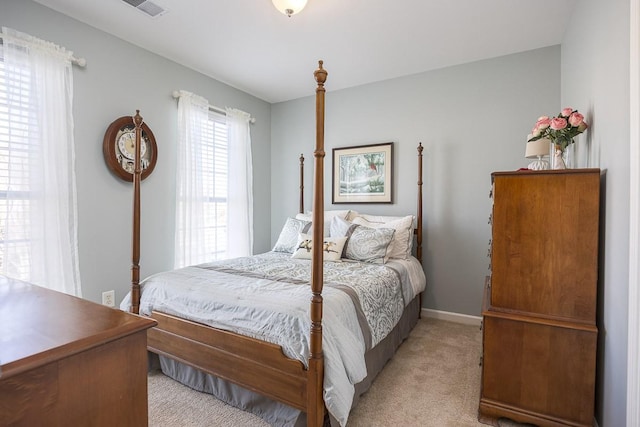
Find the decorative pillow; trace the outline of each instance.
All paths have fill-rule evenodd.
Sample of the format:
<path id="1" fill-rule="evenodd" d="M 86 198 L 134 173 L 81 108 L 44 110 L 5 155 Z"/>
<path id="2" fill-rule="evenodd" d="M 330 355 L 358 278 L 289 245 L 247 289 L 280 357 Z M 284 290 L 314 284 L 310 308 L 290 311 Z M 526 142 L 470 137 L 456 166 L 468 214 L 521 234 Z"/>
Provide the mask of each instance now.
<path id="1" fill-rule="evenodd" d="M 341 218 L 346 219 L 349 214 L 352 211 L 348 210 L 325 210 L 324 213 L 324 219 L 330 222 L 330 221 L 333 217 L 337 216 Z M 312 215 L 312 211 L 308 211 L 307 214 Z"/>
<path id="2" fill-rule="evenodd" d="M 323 240 L 323 261 L 340 261 L 344 246 L 347 240 L 347 237 L 325 237 Z M 313 242 L 312 235 L 308 234 L 300 233 L 298 239 L 296 249 L 291 258 L 304 259 L 312 259 L 313 251 Z"/>
<path id="3" fill-rule="evenodd" d="M 373 263 L 384 263 L 387 250 L 395 232 L 394 228 L 373 228 L 362 226 L 357 226 L 352 231 L 348 239 L 345 254 L 346 258 L 359 261 Z"/>
<path id="4" fill-rule="evenodd" d="M 335 237 L 346 236 L 348 237 L 353 228 L 357 227 L 358 225 L 352 223 L 344 219 L 337 217 L 333 217 L 330 223 L 330 236 Z"/>
<path id="5" fill-rule="evenodd" d="M 272 251 L 277 252 L 281 252 L 292 253 L 296 250 L 298 237 L 299 233 L 307 233 L 311 225 L 311 222 L 288 217 L 282 229 L 278 239 Z"/>
<path id="6" fill-rule="evenodd" d="M 349 238 L 353 232 L 353 230 L 359 226 L 339 217 L 333 217 L 330 224 L 330 236 L 335 237 L 339 237 L 344 236 Z M 347 245 L 345 245 L 342 256 L 342 258 L 347 258 L 346 251 Z"/>
<path id="7" fill-rule="evenodd" d="M 413 240 L 413 227 L 414 217 L 411 215 L 403 217 L 385 217 L 379 216 L 377 217 L 366 215 L 357 216 L 352 223 L 373 228 L 392 228 L 396 230 L 392 241 L 387 250 L 385 261 L 391 258 L 408 259 L 411 255 Z"/>
<path id="8" fill-rule="evenodd" d="M 349 210 L 349 212 L 347 215 L 345 219 L 348 221 L 352 221 L 355 217 L 359 216 L 359 214 L 358 212 L 353 210 Z"/>
<path id="9" fill-rule="evenodd" d="M 382 224 L 403 219 L 407 216 L 391 216 L 373 215 L 360 213 L 355 216 L 361 217 L 371 223 L 375 223 Z M 410 216 L 414 219 L 413 215 L 408 215 Z"/>
<path id="10" fill-rule="evenodd" d="M 329 231 L 332 218 L 337 217 L 344 219 L 349 215 L 350 211 L 348 210 L 329 210 L 324 212 L 324 219 L 323 236 L 330 236 Z M 296 214 L 296 219 L 298 219 L 311 222 L 313 218 L 312 217 L 312 211 L 308 211 L 306 214 L 300 213 Z M 313 232 L 308 231 L 309 235 Z"/>

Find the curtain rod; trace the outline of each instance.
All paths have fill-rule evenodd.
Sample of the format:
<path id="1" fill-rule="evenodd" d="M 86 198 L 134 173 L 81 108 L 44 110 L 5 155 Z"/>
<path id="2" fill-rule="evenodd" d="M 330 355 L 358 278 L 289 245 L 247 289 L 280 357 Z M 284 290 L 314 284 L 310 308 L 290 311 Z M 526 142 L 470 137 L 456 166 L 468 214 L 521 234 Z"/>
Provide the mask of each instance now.
<path id="1" fill-rule="evenodd" d="M 76 58 L 75 56 L 71 56 L 70 60 L 73 64 L 78 66 L 82 68 L 85 68 L 87 63 L 85 58 Z M 5 35 L 1 33 L 0 34 L 0 45 L 3 44 L 3 39 Z"/>
<path id="2" fill-rule="evenodd" d="M 211 105 L 209 105 L 209 109 L 215 112 L 226 115 L 226 110 L 223 108 L 218 107 Z M 174 90 L 172 94 L 172 95 L 174 99 L 178 99 L 180 96 L 180 91 L 176 90 Z M 254 117 L 250 117 L 249 121 L 253 124 L 257 121 Z"/>

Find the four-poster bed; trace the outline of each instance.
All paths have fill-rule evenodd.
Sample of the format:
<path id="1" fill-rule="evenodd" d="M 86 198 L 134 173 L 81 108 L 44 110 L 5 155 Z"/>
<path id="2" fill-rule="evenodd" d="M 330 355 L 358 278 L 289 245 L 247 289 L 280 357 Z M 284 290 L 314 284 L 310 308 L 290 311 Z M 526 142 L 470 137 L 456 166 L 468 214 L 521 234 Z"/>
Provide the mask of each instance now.
<path id="1" fill-rule="evenodd" d="M 392 260 L 385 264 L 371 264 L 356 262 L 333 263 L 323 260 L 323 250 L 311 251 L 310 276 L 308 262 L 299 259 L 294 267 L 287 266 L 287 279 L 278 275 L 270 276 L 272 267 L 291 261 L 291 254 L 271 253 L 229 261 L 225 264 L 211 263 L 152 276 L 144 284 L 142 293 L 139 278 L 140 170 L 134 170 L 134 216 L 132 286 L 129 300 L 122 301 L 134 312 L 149 315 L 159 324 L 148 332 L 148 350 L 166 358 L 166 364 L 174 369 L 174 361 L 242 387 L 306 414 L 306 426 L 320 426 L 327 421 L 327 407 L 333 423 L 344 424 L 349 411 L 415 324 L 420 313 L 424 274 L 416 259 Z M 211 320 L 188 298 L 197 299 L 209 292 L 207 280 L 218 283 L 229 300 L 239 301 L 239 308 L 233 312 L 247 310 L 251 323 L 258 323 L 262 316 L 283 321 L 289 330 L 291 325 L 306 325 L 308 333 L 294 331 L 294 344 L 283 343 L 268 334 L 286 333 L 267 323 L 257 327 L 265 337 L 251 330 L 243 334 L 245 324 L 227 329 L 213 326 L 228 320 Z M 316 139 L 313 190 L 312 241 L 323 241 L 325 216 L 324 205 L 324 85 L 327 75 L 321 60 L 314 74 L 316 81 Z M 262 304 L 275 306 L 272 312 L 244 301 L 245 294 L 231 294 L 231 274 L 250 287 L 256 286 L 249 279 L 264 285 L 263 292 L 283 288 L 292 302 L 304 294 L 306 308 L 302 310 L 280 296 L 261 295 Z M 422 145 L 418 146 L 418 208 L 415 229 L 411 221 L 411 240 L 416 237 L 415 253 L 419 260 L 422 255 Z M 371 301 L 366 289 L 372 285 L 368 282 L 347 291 L 346 276 L 354 277 L 367 274 L 381 281 L 380 285 L 391 298 L 381 301 Z M 185 291 L 168 290 L 164 286 L 177 277 L 188 285 Z M 304 212 L 303 191 L 304 157 L 300 156 L 300 213 Z M 207 300 L 207 307 L 226 304 L 225 295 Z M 353 395 L 344 399 L 342 376 L 356 379 L 345 388 Z M 283 317 L 286 310 L 305 312 L 306 319 Z M 140 137 L 141 117 L 136 123 L 136 142 Z M 379 316 L 385 321 L 373 327 L 374 318 Z M 323 324 L 323 311 L 331 316 Z M 331 391 L 325 393 L 323 386 L 328 384 Z M 311 301 L 306 286 L 310 281 Z M 136 160 L 140 155 L 136 143 Z M 362 345 L 355 337 L 362 337 Z"/>

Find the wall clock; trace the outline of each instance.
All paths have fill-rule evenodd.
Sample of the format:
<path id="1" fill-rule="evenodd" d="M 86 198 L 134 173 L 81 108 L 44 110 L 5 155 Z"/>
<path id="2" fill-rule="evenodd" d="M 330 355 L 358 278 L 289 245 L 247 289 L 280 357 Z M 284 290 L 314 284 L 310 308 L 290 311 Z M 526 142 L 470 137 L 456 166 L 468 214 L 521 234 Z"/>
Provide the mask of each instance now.
<path id="1" fill-rule="evenodd" d="M 105 133 L 103 143 L 103 152 L 106 163 L 109 169 L 118 177 L 129 182 L 133 181 L 135 149 L 135 126 L 132 116 L 124 116 L 117 119 L 110 124 Z M 157 147 L 154 135 L 146 123 L 142 122 L 141 149 L 141 179 L 145 179 L 154 169 L 157 159 Z"/>

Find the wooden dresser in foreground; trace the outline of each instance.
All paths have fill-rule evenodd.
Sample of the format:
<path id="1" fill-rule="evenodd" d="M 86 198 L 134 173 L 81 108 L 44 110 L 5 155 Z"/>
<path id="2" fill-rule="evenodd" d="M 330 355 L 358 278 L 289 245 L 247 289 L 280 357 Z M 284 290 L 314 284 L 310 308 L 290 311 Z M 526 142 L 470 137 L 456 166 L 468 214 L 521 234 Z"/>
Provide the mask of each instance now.
<path id="1" fill-rule="evenodd" d="M 596 323 L 600 189 L 601 173 L 599 169 L 573 169 L 562 171 L 497 172 L 492 174 L 493 211 L 492 215 L 491 276 L 486 279 L 482 314 L 483 327 L 482 387 L 479 408 L 479 421 L 497 426 L 497 419 L 503 417 L 540 426 L 593 426 L 597 333 Z"/>
<path id="2" fill-rule="evenodd" d="M 0 426 L 146 426 L 148 422 L 147 403 L 147 365 L 146 330 L 155 325 L 155 321 L 137 316 L 64 294 L 0 276 Z"/>

